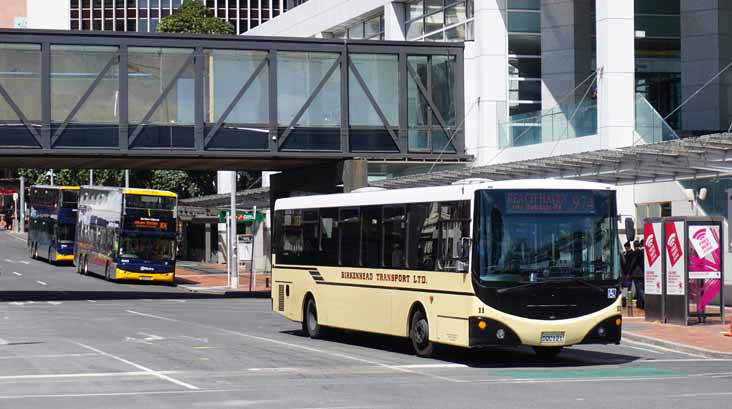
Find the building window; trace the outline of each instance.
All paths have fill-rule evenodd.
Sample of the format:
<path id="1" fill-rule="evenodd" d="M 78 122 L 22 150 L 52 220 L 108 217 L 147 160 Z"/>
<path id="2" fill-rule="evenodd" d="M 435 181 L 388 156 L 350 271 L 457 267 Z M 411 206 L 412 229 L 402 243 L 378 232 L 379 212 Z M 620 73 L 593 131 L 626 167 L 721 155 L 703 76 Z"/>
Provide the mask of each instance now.
<path id="1" fill-rule="evenodd" d="M 405 26 L 407 40 L 426 41 L 464 41 L 473 39 L 474 0 L 457 1 L 453 0 L 419 0 L 410 2 L 406 7 L 406 15 Z"/>
<path id="2" fill-rule="evenodd" d="M 372 15 L 366 18 L 363 18 L 345 25 L 334 28 L 324 33 L 324 37 L 340 39 L 357 39 L 380 40 L 384 40 L 384 18 L 382 13 L 378 15 Z"/>
<path id="3" fill-rule="evenodd" d="M 508 25 L 508 46 L 509 56 L 508 72 L 509 82 L 508 86 L 509 92 L 509 115 L 513 116 L 541 110 L 541 37 L 540 20 L 541 16 L 539 0 L 509 0 L 507 5 Z"/>

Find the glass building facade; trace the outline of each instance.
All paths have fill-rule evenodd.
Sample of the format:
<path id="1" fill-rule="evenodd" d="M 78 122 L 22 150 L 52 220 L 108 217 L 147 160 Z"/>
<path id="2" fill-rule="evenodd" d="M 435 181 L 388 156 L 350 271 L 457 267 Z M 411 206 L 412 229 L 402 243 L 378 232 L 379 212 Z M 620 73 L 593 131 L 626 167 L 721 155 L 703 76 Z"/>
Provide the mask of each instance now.
<path id="1" fill-rule="evenodd" d="M 331 31 L 326 33 L 328 37 L 342 39 L 359 39 L 380 40 L 384 40 L 384 19 L 383 12 L 375 15 L 370 16 L 356 20 L 335 28 Z"/>
<path id="2" fill-rule="evenodd" d="M 410 41 L 464 41 L 473 39 L 474 4 L 474 0 L 457 1 L 453 0 L 417 0 L 405 4 L 405 25 L 406 39 Z"/>
<path id="3" fill-rule="evenodd" d="M 181 4 L 183 0 L 70 0 L 70 29 L 76 30 L 147 32 L 155 32 L 161 19 L 173 13 Z M 205 0 L 205 4 L 210 11 L 212 15 L 231 23 L 239 34 L 257 26 L 283 13 L 287 8 L 285 0 Z"/>

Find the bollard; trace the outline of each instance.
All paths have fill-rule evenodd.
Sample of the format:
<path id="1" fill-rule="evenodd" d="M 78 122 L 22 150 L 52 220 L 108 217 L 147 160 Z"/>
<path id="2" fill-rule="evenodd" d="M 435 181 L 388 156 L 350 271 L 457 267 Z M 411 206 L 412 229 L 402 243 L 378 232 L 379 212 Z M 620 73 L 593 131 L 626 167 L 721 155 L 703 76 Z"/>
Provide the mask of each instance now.
<path id="1" fill-rule="evenodd" d="M 628 311 L 628 317 L 633 317 L 633 295 L 632 291 L 628 291 L 628 299 L 626 300 Z"/>

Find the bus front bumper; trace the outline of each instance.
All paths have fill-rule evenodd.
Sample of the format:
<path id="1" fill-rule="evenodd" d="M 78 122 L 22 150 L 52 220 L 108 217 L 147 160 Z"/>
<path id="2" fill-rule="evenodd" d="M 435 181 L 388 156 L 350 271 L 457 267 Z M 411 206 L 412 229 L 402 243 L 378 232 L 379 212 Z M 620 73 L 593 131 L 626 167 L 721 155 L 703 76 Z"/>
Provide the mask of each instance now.
<path id="1" fill-rule="evenodd" d="M 57 253 L 55 256 L 55 261 L 68 261 L 73 262 L 74 258 L 74 255 L 72 254 L 67 255 L 59 254 Z"/>
<path id="2" fill-rule="evenodd" d="M 474 317 L 469 317 L 469 341 L 470 347 L 504 346 L 533 345 L 533 343 L 523 342 L 516 332 L 506 325 L 498 321 L 484 317 Z M 592 327 L 577 344 L 619 344 L 622 336 L 622 315 L 615 315 L 601 321 Z M 571 345 L 575 343 L 566 344 L 563 342 L 559 343 L 546 344 L 546 346 L 558 346 Z M 559 331 L 550 331 L 562 334 L 565 332 Z"/>
<path id="3" fill-rule="evenodd" d="M 174 280 L 174 272 L 164 273 L 148 273 L 132 272 L 124 270 L 117 268 L 115 272 L 115 279 L 120 280 L 152 281 L 159 282 L 168 282 L 172 283 Z"/>

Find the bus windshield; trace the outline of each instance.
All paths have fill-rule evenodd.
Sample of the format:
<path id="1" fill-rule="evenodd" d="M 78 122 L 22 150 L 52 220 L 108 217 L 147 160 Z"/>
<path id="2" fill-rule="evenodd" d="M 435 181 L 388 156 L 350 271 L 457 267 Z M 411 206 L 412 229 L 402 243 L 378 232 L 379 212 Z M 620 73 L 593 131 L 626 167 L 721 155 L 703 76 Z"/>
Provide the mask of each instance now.
<path id="1" fill-rule="evenodd" d="M 59 243 L 67 244 L 74 243 L 76 230 L 76 225 L 72 224 L 62 223 L 57 224 L 57 238 Z"/>
<path id="2" fill-rule="evenodd" d="M 476 192 L 476 207 L 474 272 L 482 283 L 503 282 L 526 283 L 559 280 L 614 280 L 618 278 L 619 262 L 617 244 L 617 229 L 614 191 L 576 190 L 483 190 Z"/>
<path id="3" fill-rule="evenodd" d="M 176 248 L 174 239 L 149 236 L 122 236 L 120 239 L 120 247 L 119 249 L 121 258 L 145 260 L 148 261 L 170 261 L 174 260 L 175 252 Z"/>

